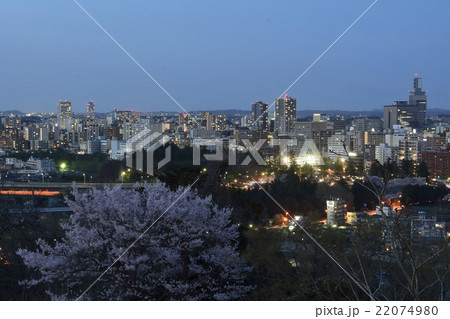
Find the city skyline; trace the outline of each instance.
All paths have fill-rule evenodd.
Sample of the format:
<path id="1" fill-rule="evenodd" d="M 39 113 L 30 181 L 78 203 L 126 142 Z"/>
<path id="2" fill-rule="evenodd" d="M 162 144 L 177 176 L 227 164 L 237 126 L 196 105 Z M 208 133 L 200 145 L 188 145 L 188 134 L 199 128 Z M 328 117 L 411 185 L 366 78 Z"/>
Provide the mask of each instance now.
<path id="1" fill-rule="evenodd" d="M 190 110 L 189 112 L 196 114 L 204 112 L 221 112 L 233 111 L 242 112 L 243 114 L 248 113 L 252 117 L 259 118 L 262 124 L 266 117 L 275 118 L 277 101 L 285 99 L 289 94 L 285 94 L 284 97 L 275 98 L 272 104 L 261 101 L 251 102 L 249 107 L 225 109 L 214 109 L 204 110 L 206 109 Z M 115 107 L 109 110 L 96 112 L 96 104 L 94 100 L 87 101 L 84 106 L 84 110 L 72 111 L 72 101 L 68 99 L 62 99 L 60 98 L 56 104 L 57 106 L 56 110 L 44 111 L 35 110 L 31 112 L 24 112 L 19 109 L 10 109 L 0 110 L 0 112 L 20 112 L 24 114 L 58 114 L 61 103 L 66 103 L 70 104 L 70 113 L 77 114 L 85 114 L 89 118 L 95 118 L 95 113 L 104 114 L 117 112 L 119 108 Z M 306 109 L 294 110 L 298 117 L 298 112 L 337 112 L 341 112 L 348 113 L 353 111 L 362 115 L 376 112 L 383 113 L 383 108 L 391 107 L 399 103 L 404 104 L 408 102 L 401 100 L 403 97 L 398 96 L 395 100 L 393 105 L 386 105 L 372 109 L 357 109 L 353 110 L 341 109 L 326 109 L 322 110 L 316 109 Z M 425 109 L 426 111 L 429 90 L 422 90 L 422 85 L 423 79 L 416 73 L 413 79 L 413 90 L 408 90 L 409 98 L 409 104 L 416 104 L 416 99 L 419 100 L 425 99 Z M 130 108 L 120 108 L 123 111 L 128 111 L 145 114 L 157 113 L 176 114 L 176 113 L 188 115 L 188 113 L 175 110 L 173 111 L 156 110 L 150 111 L 140 111 Z M 255 110 L 255 106 L 258 106 L 260 103 L 265 111 Z M 439 111 L 446 109 L 436 107 L 429 110 Z M 422 119 L 426 119 L 426 112 Z M 295 100 L 297 97 L 289 97 Z M 255 117 L 255 112 L 259 115 Z M 264 117 L 258 117 L 264 115 Z"/>
<path id="2" fill-rule="evenodd" d="M 303 317 L 444 316 L 450 307 L 436 301 L 450 301 L 450 104 L 449 99 L 450 3 L 443 0 L 333 0 L 311 1 L 286 0 L 208 1 L 4 0 L 0 2 L 0 208 L 0 301 L 6 301 L 6 316 L 30 316 L 11 301 L 45 301 L 45 311 L 32 309 L 32 315 L 61 316 L 62 311 L 48 305 L 48 301 L 125 301 L 120 309 L 112 305 L 118 318 L 146 310 L 134 302 L 142 301 L 157 315 L 172 318 L 179 301 L 200 302 L 180 316 L 230 316 L 255 315 L 271 301 L 295 301 Z M 205 311 L 204 301 L 259 301 L 235 313 L 220 308 Z M 291 312 L 268 306 L 260 318 L 292 316 Z M 162 301 L 170 301 L 169 309 L 152 309 Z"/>
<path id="3" fill-rule="evenodd" d="M 247 109 L 251 102 L 257 100 L 271 103 L 371 2 L 346 1 L 345 5 L 329 3 L 329 7 L 308 3 L 284 3 L 283 17 L 273 14 L 277 5 L 271 2 L 245 4 L 238 13 L 232 10 L 232 4 L 216 4 L 212 7 L 205 7 L 189 16 L 183 16 L 183 3 L 172 6 L 161 2 L 150 4 L 139 2 L 132 9 L 118 3 L 111 3 L 107 11 L 103 10 L 100 2 L 81 3 L 173 94 L 187 110 Z M 0 79 L 0 110 L 55 112 L 55 101 L 61 98 L 71 100 L 74 113 L 85 112 L 85 104 L 92 99 L 96 102 L 97 112 L 111 112 L 114 107 L 142 112 L 154 112 L 165 110 L 176 112 L 181 110 L 160 89 L 144 75 L 86 15 L 70 1 L 64 2 L 50 1 L 39 5 L 29 2 L 6 1 L 1 4 L 3 12 L 10 13 L 0 23 L 4 25 L 1 32 L 8 50 L 0 54 L 5 66 Z M 425 87 L 430 90 L 429 108 L 447 108 L 448 69 L 438 63 L 449 53 L 449 29 L 442 6 L 450 6 L 445 3 L 430 3 L 425 7 L 418 1 L 400 1 L 388 4 L 380 2 L 299 82 L 287 94 L 298 98 L 297 109 L 318 109 L 367 110 L 378 109 L 406 94 L 410 87 L 410 78 L 415 72 L 425 79 Z M 395 27 L 380 24 L 380 19 L 395 19 Z M 428 42 L 427 46 L 416 47 L 411 44 L 418 40 Z M 252 24 L 252 13 L 262 18 L 260 23 Z M 255 39 L 263 48 L 257 51 L 248 49 L 255 46 Z M 39 30 L 31 28 L 37 18 L 41 22 Z M 169 15 L 166 22 L 158 15 L 162 13 Z M 13 27 L 16 33 L 11 34 L 6 30 Z M 175 20 L 179 23 L 176 27 L 169 25 Z M 205 25 L 210 25 L 212 30 L 206 30 Z M 224 38 L 219 35 L 236 35 Z M 136 12 L 136 7 L 141 7 L 141 12 Z M 181 32 L 180 25 L 186 26 Z M 201 6 L 197 1 L 193 6 Z"/>

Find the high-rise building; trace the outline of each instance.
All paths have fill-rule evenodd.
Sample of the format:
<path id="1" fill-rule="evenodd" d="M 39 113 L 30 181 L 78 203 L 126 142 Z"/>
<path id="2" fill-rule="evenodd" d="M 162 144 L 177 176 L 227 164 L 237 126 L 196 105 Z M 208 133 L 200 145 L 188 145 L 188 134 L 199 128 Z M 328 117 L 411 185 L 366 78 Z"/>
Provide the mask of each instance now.
<path id="1" fill-rule="evenodd" d="M 209 112 L 207 112 L 205 113 L 206 121 L 206 129 L 208 130 L 212 130 L 213 128 L 214 118 L 214 114 Z"/>
<path id="2" fill-rule="evenodd" d="M 123 111 L 115 109 L 114 116 L 114 118 L 117 122 L 122 123 L 137 123 L 139 120 L 139 116 L 134 112 L 130 110 L 125 110 Z"/>
<path id="3" fill-rule="evenodd" d="M 417 106 L 409 105 L 407 101 L 397 101 L 392 105 L 388 105 L 384 106 L 384 129 L 393 129 L 394 126 L 399 125 L 403 127 L 415 127 L 419 126 L 417 120 L 417 116 L 418 108 Z"/>
<path id="4" fill-rule="evenodd" d="M 426 142 L 422 139 L 421 139 L 416 136 L 412 136 L 401 140 L 399 140 L 399 160 L 411 160 L 415 162 L 420 162 L 422 158 L 422 151 L 424 151 L 426 147 Z"/>
<path id="5" fill-rule="evenodd" d="M 181 130 L 182 131 L 186 132 L 188 129 L 188 125 L 191 120 L 191 117 L 186 113 L 184 113 L 180 112 L 178 118 L 178 124 Z"/>
<path id="6" fill-rule="evenodd" d="M 327 205 L 327 225 L 335 226 L 339 226 L 344 224 L 345 222 L 345 201 L 342 199 L 335 198 L 337 199 L 328 200 L 326 201 Z"/>
<path id="7" fill-rule="evenodd" d="M 275 104 L 275 124 L 274 130 L 280 134 L 288 134 L 293 132 L 295 127 L 296 117 L 296 99 L 290 97 L 286 94 L 284 98 L 280 98 L 276 99 Z"/>
<path id="8" fill-rule="evenodd" d="M 10 117 L 2 118 L 1 119 L 1 124 L 6 128 L 20 128 L 21 126 L 21 119 L 20 117 L 12 116 L 8 116 Z"/>
<path id="9" fill-rule="evenodd" d="M 269 126 L 268 123 L 268 104 L 261 101 L 257 101 L 254 103 L 252 103 L 252 128 L 259 130 L 268 131 Z"/>
<path id="10" fill-rule="evenodd" d="M 447 141 L 446 136 L 433 135 L 431 136 L 427 136 L 426 139 L 426 146 L 432 150 L 438 150 L 442 148 L 445 148 L 447 144 Z"/>
<path id="11" fill-rule="evenodd" d="M 363 141 L 364 145 L 379 145 L 383 143 L 385 143 L 386 135 L 382 133 L 366 132 L 364 132 L 363 136 L 364 140 Z"/>
<path id="12" fill-rule="evenodd" d="M 309 138 L 312 138 L 316 146 L 323 156 L 328 156 L 328 138 L 332 136 L 332 130 L 330 130 L 329 131 L 327 122 L 311 122 L 311 137 Z"/>
<path id="13" fill-rule="evenodd" d="M 330 137 L 328 137 L 328 151 L 327 155 L 331 160 L 335 161 L 339 159 L 347 159 L 348 155 L 347 153 L 350 147 L 350 137 L 346 135 L 333 135 Z"/>
<path id="14" fill-rule="evenodd" d="M 67 100 L 63 101 L 60 100 L 57 104 L 57 124 L 60 129 L 66 129 L 66 130 L 70 129 L 71 121 L 71 104 L 72 103 Z"/>
<path id="15" fill-rule="evenodd" d="M 86 108 L 87 116 L 88 119 L 94 119 L 95 117 L 95 104 L 92 100 L 86 104 Z"/>
<path id="16" fill-rule="evenodd" d="M 427 104 L 427 92 L 422 90 L 422 79 L 416 73 L 413 83 L 413 91 L 410 91 L 409 100 L 409 105 L 414 105 L 418 107 L 417 116 L 418 121 L 420 126 L 426 124 Z"/>
<path id="17" fill-rule="evenodd" d="M 248 125 L 248 117 L 249 116 L 245 115 L 240 119 L 240 126 L 243 127 L 247 127 Z"/>
<path id="18" fill-rule="evenodd" d="M 206 130 L 213 130 L 214 128 L 214 121 L 215 115 L 213 114 L 214 113 L 201 111 L 200 113 L 199 111 L 199 120 L 203 123 Z"/>
<path id="19" fill-rule="evenodd" d="M 19 150 L 23 149 L 23 143 L 24 141 L 23 136 L 17 128 L 2 128 L 0 131 L 0 149 L 4 149 Z"/>
<path id="20" fill-rule="evenodd" d="M 427 165 L 431 178 L 450 178 L 450 149 L 443 149 L 439 150 L 425 151 L 422 154 L 422 159 Z"/>
<path id="21" fill-rule="evenodd" d="M 226 129 L 227 123 L 227 119 L 226 115 L 220 114 L 214 116 L 214 129 L 217 131 L 223 131 Z"/>
<path id="22" fill-rule="evenodd" d="M 416 76 L 414 80 L 414 90 L 410 92 L 409 101 L 397 101 L 392 105 L 384 106 L 384 129 L 392 129 L 394 125 L 400 125 L 404 127 L 420 127 L 426 124 L 427 96 L 425 91 L 422 91 L 422 79 Z"/>
<path id="23" fill-rule="evenodd" d="M 391 148 L 387 145 L 383 143 L 384 144 L 376 145 L 375 148 L 375 158 L 379 163 L 384 164 L 389 160 L 387 159 L 392 159 L 392 152 Z"/>

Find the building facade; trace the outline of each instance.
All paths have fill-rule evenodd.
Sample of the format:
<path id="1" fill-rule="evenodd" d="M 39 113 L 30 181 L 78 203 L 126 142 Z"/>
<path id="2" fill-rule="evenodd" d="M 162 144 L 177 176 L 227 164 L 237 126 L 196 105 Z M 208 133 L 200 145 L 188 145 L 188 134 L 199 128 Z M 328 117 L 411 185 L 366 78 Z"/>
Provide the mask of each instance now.
<path id="1" fill-rule="evenodd" d="M 279 134 L 288 134 L 293 133 L 295 127 L 296 117 L 296 99 L 291 97 L 286 94 L 284 98 L 280 98 L 276 99 L 275 104 L 275 117 L 274 130 Z"/>
<path id="2" fill-rule="evenodd" d="M 268 104 L 261 101 L 257 101 L 254 103 L 252 103 L 252 128 L 258 130 L 268 131 L 269 127 L 268 118 Z"/>
<path id="3" fill-rule="evenodd" d="M 440 150 L 436 150 L 426 151 L 422 152 L 422 159 L 427 165 L 429 173 L 431 178 L 450 178 L 450 149 L 444 149 Z"/>
<path id="4" fill-rule="evenodd" d="M 63 101 L 59 101 L 57 104 L 57 125 L 58 125 L 60 129 L 64 129 L 69 130 L 71 125 L 72 111 L 72 107 L 71 103 L 67 100 Z"/>
<path id="5" fill-rule="evenodd" d="M 331 200 L 327 200 L 327 225 L 334 226 L 339 226 L 344 225 L 345 221 L 345 201 L 342 199 L 333 199 Z"/>

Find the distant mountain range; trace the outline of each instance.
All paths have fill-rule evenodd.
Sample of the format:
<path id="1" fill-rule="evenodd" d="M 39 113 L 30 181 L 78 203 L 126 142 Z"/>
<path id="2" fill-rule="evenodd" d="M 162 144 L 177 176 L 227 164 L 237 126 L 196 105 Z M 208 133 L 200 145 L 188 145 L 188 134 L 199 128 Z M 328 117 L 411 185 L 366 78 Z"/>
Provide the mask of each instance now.
<path id="1" fill-rule="evenodd" d="M 435 108 L 433 109 L 429 109 L 427 110 L 428 116 L 445 115 L 450 115 L 450 108 L 446 109 L 439 108 Z"/>
<path id="2" fill-rule="evenodd" d="M 370 116 L 382 117 L 383 113 L 382 109 L 368 110 L 356 110 L 352 111 L 346 110 L 328 110 L 313 109 L 309 110 L 301 110 L 297 111 L 297 118 L 304 118 L 311 117 L 317 113 L 321 113 L 325 114 L 329 116 L 334 116 L 338 114 L 347 117 L 357 116 L 361 115 Z M 217 114 L 223 114 L 229 117 L 233 117 L 246 115 L 250 115 L 252 111 L 246 110 L 231 109 L 233 110 L 220 110 L 208 111 Z M 427 110 L 428 116 L 445 115 L 450 115 L 450 109 L 435 108 Z M 200 111 L 195 111 L 191 113 L 197 113 Z"/>
<path id="3" fill-rule="evenodd" d="M 0 115 L 20 115 L 25 114 L 20 111 L 16 110 L 6 110 L 4 111 L 0 111 Z"/>

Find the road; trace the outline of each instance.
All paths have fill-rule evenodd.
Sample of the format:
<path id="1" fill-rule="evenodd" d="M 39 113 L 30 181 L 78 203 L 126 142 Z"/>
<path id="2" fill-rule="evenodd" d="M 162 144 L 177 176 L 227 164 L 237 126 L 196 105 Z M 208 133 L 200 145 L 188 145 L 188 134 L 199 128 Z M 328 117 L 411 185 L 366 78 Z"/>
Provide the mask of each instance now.
<path id="1" fill-rule="evenodd" d="M 68 183 L 60 182 L 43 182 L 45 183 L 39 182 L 8 182 L 0 184 L 0 189 L 18 189 L 16 188 L 25 189 L 43 189 L 41 188 L 50 189 L 71 189 L 73 185 L 72 181 Z M 112 187 L 118 185 L 122 185 L 122 187 L 127 188 L 133 187 L 136 183 L 80 183 L 76 183 L 77 188 L 102 188 L 105 186 Z"/>

